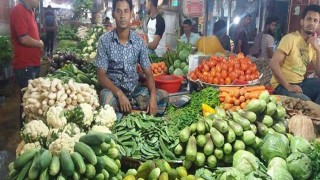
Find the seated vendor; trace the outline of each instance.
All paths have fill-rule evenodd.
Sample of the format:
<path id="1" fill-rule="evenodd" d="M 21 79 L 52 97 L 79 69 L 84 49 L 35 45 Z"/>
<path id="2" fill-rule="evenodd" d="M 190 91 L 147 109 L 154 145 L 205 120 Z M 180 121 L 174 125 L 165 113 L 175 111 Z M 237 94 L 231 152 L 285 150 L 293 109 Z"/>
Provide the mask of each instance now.
<path id="1" fill-rule="evenodd" d="M 185 21 L 184 19 L 183 25 L 183 29 L 184 33 L 180 38 L 181 42 L 184 42 L 189 43 L 193 46 L 194 46 L 196 42 L 197 42 L 200 37 L 200 35 L 196 33 L 193 33 L 192 30 L 192 23 L 190 19 L 186 19 Z"/>
<path id="2" fill-rule="evenodd" d="M 320 6 L 316 5 L 311 5 L 306 7 L 306 8 L 302 14 L 300 21 L 301 27 L 300 31 L 293 32 L 283 37 L 271 60 L 270 64 L 273 74 L 271 81 L 273 88 L 275 88 L 274 93 L 298 98 L 305 100 L 311 100 L 320 105 L 320 79 L 316 78 L 304 78 L 308 64 L 313 63 L 316 75 L 320 76 L 320 47 L 316 40 L 317 36 L 315 32 L 318 27 L 320 19 Z"/>
<path id="3" fill-rule="evenodd" d="M 100 94 L 100 100 L 102 105 L 108 104 L 112 106 L 118 114 L 126 113 L 130 113 L 133 109 L 146 111 L 150 114 L 155 115 L 162 115 L 164 112 L 168 103 L 168 94 L 166 91 L 156 89 L 154 80 L 150 66 L 150 61 L 148 58 L 148 51 L 141 37 L 134 32 L 130 30 L 130 21 L 132 13 L 132 0 L 114 0 L 113 9 L 113 17 L 116 23 L 116 28 L 112 31 L 104 34 L 100 37 L 97 50 L 96 64 L 97 68 L 97 74 L 98 80 L 103 89 Z M 146 87 L 138 85 L 138 78 L 139 78 L 136 67 L 136 64 L 140 64 L 146 76 Z"/>
<path id="4" fill-rule="evenodd" d="M 214 36 L 204 36 L 199 39 L 195 45 L 196 48 L 198 52 L 202 52 L 202 53 L 210 55 L 214 55 L 218 52 L 223 53 L 225 53 L 225 51 L 220 42 L 217 36 L 213 35 Z"/>

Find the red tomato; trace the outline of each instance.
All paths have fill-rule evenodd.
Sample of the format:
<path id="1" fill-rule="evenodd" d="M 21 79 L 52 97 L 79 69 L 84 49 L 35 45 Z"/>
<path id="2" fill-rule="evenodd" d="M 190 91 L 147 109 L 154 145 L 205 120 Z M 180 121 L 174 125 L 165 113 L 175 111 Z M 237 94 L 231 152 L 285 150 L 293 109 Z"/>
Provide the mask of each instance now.
<path id="1" fill-rule="evenodd" d="M 206 71 L 205 70 L 202 74 L 204 75 L 202 76 L 208 76 L 210 73 Z"/>
<path id="2" fill-rule="evenodd" d="M 240 72 L 240 75 L 244 75 L 246 73 L 242 70 L 238 71 Z"/>
<path id="3" fill-rule="evenodd" d="M 231 81 L 233 81 L 237 79 L 238 78 L 236 73 L 235 72 L 231 72 L 229 75 L 229 76 L 231 79 Z"/>
<path id="4" fill-rule="evenodd" d="M 227 71 L 226 70 L 222 70 L 221 75 L 222 78 L 226 78 L 228 75 Z"/>
<path id="5" fill-rule="evenodd" d="M 240 75 L 239 78 L 239 80 L 243 81 L 247 80 L 246 79 L 244 75 Z"/>
<path id="6" fill-rule="evenodd" d="M 244 71 L 248 69 L 248 64 L 246 63 L 241 63 L 241 69 Z"/>
<path id="7" fill-rule="evenodd" d="M 212 84 L 213 82 L 213 77 L 210 76 L 208 79 L 208 83 Z"/>
<path id="8" fill-rule="evenodd" d="M 229 66 L 228 69 L 228 73 L 230 73 L 234 71 L 233 66 Z"/>
<path id="9" fill-rule="evenodd" d="M 211 69 L 210 74 L 210 76 L 214 78 L 216 75 L 216 73 L 214 69 Z"/>
<path id="10" fill-rule="evenodd" d="M 220 72 L 216 72 L 215 77 L 220 78 L 221 77 L 221 73 Z"/>
<path id="11" fill-rule="evenodd" d="M 204 72 L 208 72 L 210 69 L 209 65 L 208 64 L 204 64 L 203 69 Z"/>
<path id="12" fill-rule="evenodd" d="M 245 75 L 245 79 L 246 81 L 250 81 L 251 79 L 250 75 L 246 74 L 248 75 Z"/>
<path id="13" fill-rule="evenodd" d="M 215 71 L 220 73 L 222 69 L 221 70 L 221 65 L 219 64 L 217 64 L 215 68 Z"/>
<path id="14" fill-rule="evenodd" d="M 239 63 L 235 63 L 234 65 L 234 69 L 240 69 L 240 64 Z"/>
<path id="15" fill-rule="evenodd" d="M 253 71 L 256 71 L 257 69 L 257 67 L 255 63 L 253 63 L 250 65 L 250 69 Z"/>
<path id="16" fill-rule="evenodd" d="M 245 72 L 246 75 L 250 75 L 252 72 L 250 68 L 248 68 Z"/>
<path id="17" fill-rule="evenodd" d="M 221 65 L 221 69 L 224 70 L 228 70 L 228 66 L 226 62 L 222 62 Z"/>
<path id="18" fill-rule="evenodd" d="M 222 85 L 226 84 L 225 83 L 225 80 L 222 78 L 219 79 L 219 84 Z"/>
<path id="19" fill-rule="evenodd" d="M 215 77 L 214 79 L 213 77 L 213 84 L 219 84 L 219 78 Z"/>
<path id="20" fill-rule="evenodd" d="M 226 85 L 230 85 L 232 82 L 231 78 L 230 77 L 226 77 L 228 78 L 225 78 L 225 83 Z"/>

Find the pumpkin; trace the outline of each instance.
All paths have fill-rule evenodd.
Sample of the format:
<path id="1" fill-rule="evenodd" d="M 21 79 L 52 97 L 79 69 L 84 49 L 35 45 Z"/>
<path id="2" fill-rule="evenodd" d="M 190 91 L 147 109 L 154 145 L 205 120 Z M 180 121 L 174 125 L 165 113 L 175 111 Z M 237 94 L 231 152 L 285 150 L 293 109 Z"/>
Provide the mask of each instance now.
<path id="1" fill-rule="evenodd" d="M 316 137 L 312 120 L 307 116 L 305 116 L 301 114 L 297 114 L 297 115 L 292 116 L 290 120 L 289 121 L 288 127 L 289 129 L 289 133 L 291 133 L 295 136 L 299 136 L 303 137 L 309 141 L 315 139 Z"/>

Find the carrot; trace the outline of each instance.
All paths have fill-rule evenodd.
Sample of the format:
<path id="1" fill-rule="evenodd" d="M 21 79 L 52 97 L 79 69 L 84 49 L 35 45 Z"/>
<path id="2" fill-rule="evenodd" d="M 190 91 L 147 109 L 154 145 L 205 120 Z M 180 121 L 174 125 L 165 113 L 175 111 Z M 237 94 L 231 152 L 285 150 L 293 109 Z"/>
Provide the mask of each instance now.
<path id="1" fill-rule="evenodd" d="M 240 106 L 240 102 L 241 103 L 239 99 L 235 99 L 237 100 L 234 100 L 234 105 L 238 106 L 239 104 Z"/>
<path id="2" fill-rule="evenodd" d="M 240 106 L 243 110 L 246 106 L 248 104 L 246 102 L 242 102 L 240 105 Z"/>
<path id="3" fill-rule="evenodd" d="M 220 93 L 219 97 L 221 97 L 226 98 L 224 97 L 228 96 L 230 95 L 226 92 L 224 91 Z"/>
<path id="4" fill-rule="evenodd" d="M 242 96 L 247 92 L 245 88 L 241 88 L 239 91 L 241 97 Z"/>
<path id="5" fill-rule="evenodd" d="M 251 93 L 248 92 L 246 93 L 245 94 L 245 98 L 248 99 L 254 99 L 255 98 L 256 99 L 260 97 L 258 96 L 262 93 L 258 92 L 259 93 L 253 92 L 249 92 Z"/>
<path id="6" fill-rule="evenodd" d="M 234 106 L 236 111 L 241 110 L 239 109 L 243 109 L 239 106 Z"/>
<path id="7" fill-rule="evenodd" d="M 234 101 L 233 97 L 229 96 L 226 96 L 225 98 L 225 102 L 228 103 L 233 104 L 234 102 Z"/>
<path id="8" fill-rule="evenodd" d="M 219 97 L 220 102 L 224 102 L 225 100 L 225 98 L 223 97 Z"/>
<path id="9" fill-rule="evenodd" d="M 259 86 L 252 86 L 244 87 L 244 89 L 248 92 L 254 91 L 265 90 L 265 86 L 261 86 L 263 85 Z"/>
<path id="10" fill-rule="evenodd" d="M 235 90 L 239 90 L 239 87 L 219 87 L 219 91 L 222 92 L 226 92 L 230 93 L 234 91 Z"/>
<path id="11" fill-rule="evenodd" d="M 233 106 L 233 104 L 228 103 L 224 103 L 224 109 L 228 110 L 232 108 Z"/>
<path id="12" fill-rule="evenodd" d="M 233 91 L 234 95 L 235 98 L 239 98 L 240 94 L 240 90 L 235 90 Z"/>
<path id="13" fill-rule="evenodd" d="M 245 102 L 246 100 L 245 96 L 240 96 L 239 98 L 240 102 Z"/>

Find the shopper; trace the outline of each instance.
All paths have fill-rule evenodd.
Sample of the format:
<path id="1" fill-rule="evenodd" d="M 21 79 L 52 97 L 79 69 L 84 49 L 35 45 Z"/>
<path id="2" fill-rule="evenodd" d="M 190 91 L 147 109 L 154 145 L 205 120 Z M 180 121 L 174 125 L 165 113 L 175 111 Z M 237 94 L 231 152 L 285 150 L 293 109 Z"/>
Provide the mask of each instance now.
<path id="1" fill-rule="evenodd" d="M 251 49 L 249 50 L 251 51 L 250 54 L 256 57 L 258 57 L 266 59 L 272 58 L 275 44 L 274 39 L 274 35 L 278 18 L 274 17 L 268 17 L 265 22 L 265 27 L 263 32 L 258 33 L 254 39 L 254 43 Z"/>
<path id="2" fill-rule="evenodd" d="M 227 27 L 226 27 L 227 25 L 225 21 L 220 19 L 221 20 L 218 20 L 215 24 L 214 22 L 214 26 L 213 30 L 214 34 L 215 35 L 217 36 L 221 44 L 224 49 L 230 52 L 231 51 L 230 38 L 227 34 L 226 31 L 227 31 Z"/>
<path id="3" fill-rule="evenodd" d="M 10 19 L 10 30 L 11 38 L 13 45 L 13 66 L 15 73 L 16 79 L 21 89 L 28 86 L 28 80 L 36 78 L 39 76 L 40 68 L 40 62 L 43 46 L 44 48 L 44 43 L 40 40 L 39 33 L 33 10 L 39 4 L 38 0 L 22 0 L 11 10 Z M 22 116 L 20 118 L 20 128 L 23 124 Z M 22 106 L 20 106 L 20 114 L 22 115 Z M 20 103 L 21 105 L 22 94 L 21 92 L 20 97 Z"/>
<path id="4" fill-rule="evenodd" d="M 148 37 L 148 43 L 147 45 L 150 51 L 150 53 L 155 53 L 158 57 L 162 57 L 165 52 L 166 52 L 165 33 L 165 22 L 163 17 L 159 14 L 159 10 L 157 8 L 158 4 L 158 0 L 146 0 L 146 6 L 149 17 L 147 25 Z"/>
<path id="5" fill-rule="evenodd" d="M 249 54 L 249 50 L 248 37 L 247 27 L 251 21 L 251 15 L 249 14 L 247 14 L 241 19 L 240 24 L 236 29 L 235 36 L 235 53 L 239 53 L 242 52 L 245 56 Z"/>
<path id="6" fill-rule="evenodd" d="M 45 44 L 46 54 L 47 56 L 51 56 L 52 54 L 54 43 L 55 34 L 56 30 L 56 19 L 54 11 L 50 5 L 49 5 L 46 10 L 44 14 L 45 25 L 44 28 L 46 35 L 46 40 Z"/>
<path id="7" fill-rule="evenodd" d="M 193 33 L 192 30 L 192 21 L 190 19 L 186 19 L 185 21 L 184 19 L 183 26 L 182 24 L 184 33 L 180 38 L 181 42 L 184 42 L 189 43 L 193 46 L 194 46 L 196 42 L 197 42 L 200 37 L 200 35 L 196 33 Z"/>
<path id="8" fill-rule="evenodd" d="M 132 109 L 146 110 L 149 113 L 154 115 L 159 114 L 163 114 L 166 108 L 168 101 L 168 95 L 166 91 L 156 89 L 155 84 L 150 66 L 150 61 L 148 57 L 148 51 L 143 41 L 140 36 L 130 29 L 130 22 L 132 14 L 132 0 L 113 0 L 113 18 L 115 19 L 116 27 L 113 31 L 104 34 L 100 37 L 97 50 L 96 64 L 97 68 L 97 74 L 99 82 L 103 89 L 100 94 L 101 105 L 110 104 L 120 116 L 122 113 L 130 113 Z M 138 78 L 139 78 L 136 67 L 136 64 L 140 64 L 146 76 L 146 87 L 138 85 Z"/>
<path id="9" fill-rule="evenodd" d="M 271 81 L 275 93 L 288 96 L 299 98 L 303 100 L 311 100 L 320 105 L 320 79 L 316 78 L 304 78 L 307 69 L 307 65 L 311 63 L 315 66 L 315 73 L 318 77 L 320 74 L 320 47 L 317 43 L 317 35 L 315 32 L 319 26 L 320 14 L 320 6 L 316 5 L 310 5 L 305 8 L 302 14 L 300 22 L 301 26 L 300 31 L 293 32 L 283 37 L 271 60 L 270 64 L 273 74 Z"/>

